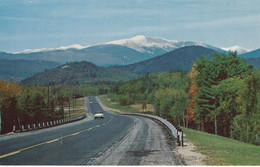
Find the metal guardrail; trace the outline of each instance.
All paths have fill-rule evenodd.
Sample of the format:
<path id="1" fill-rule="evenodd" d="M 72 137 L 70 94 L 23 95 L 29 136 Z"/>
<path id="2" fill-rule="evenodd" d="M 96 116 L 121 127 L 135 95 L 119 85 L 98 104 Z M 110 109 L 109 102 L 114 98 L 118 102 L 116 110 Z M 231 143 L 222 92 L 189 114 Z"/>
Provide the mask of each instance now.
<path id="1" fill-rule="evenodd" d="M 136 113 L 123 113 L 123 115 L 133 115 L 145 117 L 157 120 L 164 124 L 172 133 L 172 134 L 177 140 L 179 145 L 182 146 L 183 146 L 183 133 L 182 131 L 178 131 L 177 128 L 174 127 L 171 123 L 164 119 L 158 116 L 146 114 Z"/>
<path id="2" fill-rule="evenodd" d="M 86 114 L 83 115 L 78 117 L 72 118 L 69 119 L 69 122 L 72 122 L 80 120 L 85 118 L 86 116 Z"/>
<path id="3" fill-rule="evenodd" d="M 55 126 L 69 123 L 73 122 L 78 121 L 85 118 L 86 116 L 86 114 L 83 115 L 78 117 L 66 119 L 61 119 L 57 120 L 47 121 L 39 123 L 28 124 L 19 126 L 18 127 L 14 125 L 13 128 L 13 132 L 22 132 L 34 130 L 40 129 L 47 128 Z"/>
<path id="4" fill-rule="evenodd" d="M 85 118 L 86 117 L 86 113 L 78 117 L 70 118 L 66 119 L 52 120 L 39 123 L 28 124 L 24 125 L 16 126 L 14 124 L 13 128 L 13 132 L 22 132 L 34 130 L 40 129 L 47 128 L 55 126 L 69 123 L 73 122 L 78 121 Z M 87 99 L 86 99 L 87 101 L 89 100 Z"/>

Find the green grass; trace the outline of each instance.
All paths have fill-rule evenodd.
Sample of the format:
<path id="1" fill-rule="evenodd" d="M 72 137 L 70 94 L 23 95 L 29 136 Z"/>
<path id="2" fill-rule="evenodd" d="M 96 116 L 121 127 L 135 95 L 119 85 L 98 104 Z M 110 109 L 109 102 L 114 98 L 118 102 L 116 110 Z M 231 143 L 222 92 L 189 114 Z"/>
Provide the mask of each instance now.
<path id="1" fill-rule="evenodd" d="M 217 135 L 210 134 L 199 131 L 189 129 L 185 128 L 182 128 L 184 132 L 185 136 L 186 139 L 194 144 L 197 148 L 195 151 L 200 152 L 208 157 L 204 160 L 207 165 L 260 165 L 260 146 L 249 144 L 242 142 L 229 138 L 222 137 Z"/>
<path id="2" fill-rule="evenodd" d="M 114 110 L 116 113 L 118 110 L 122 112 L 139 112 L 138 110 L 129 106 L 122 106 L 117 103 L 113 103 L 105 96 L 100 96 L 98 97 L 102 103 L 106 106 L 111 109 L 115 109 Z"/>
<path id="3" fill-rule="evenodd" d="M 152 104 L 146 104 L 146 108 L 144 111 L 142 108 L 143 105 L 139 103 L 138 104 L 134 104 L 130 105 L 130 107 L 135 109 L 139 112 L 141 113 L 146 112 L 154 113 L 152 112 L 154 111 L 153 108 Z"/>

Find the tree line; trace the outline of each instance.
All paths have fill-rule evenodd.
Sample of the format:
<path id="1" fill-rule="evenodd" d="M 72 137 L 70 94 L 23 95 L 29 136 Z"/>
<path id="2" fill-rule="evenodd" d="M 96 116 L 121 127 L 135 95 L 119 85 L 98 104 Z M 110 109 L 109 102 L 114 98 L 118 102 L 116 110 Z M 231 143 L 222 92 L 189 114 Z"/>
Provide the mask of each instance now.
<path id="1" fill-rule="evenodd" d="M 173 122 L 176 124 L 223 136 L 229 137 L 246 142 L 260 145 L 260 126 L 259 122 L 260 118 L 260 70 L 256 70 L 250 65 L 246 65 L 246 60 L 236 55 L 236 53 L 231 52 L 227 54 L 222 54 L 218 53 L 214 54 L 212 58 L 202 57 L 194 62 L 192 69 L 188 72 L 182 71 L 171 71 L 164 73 L 152 73 L 138 79 L 122 83 L 118 83 L 113 86 L 109 95 L 110 99 L 118 102 L 122 105 L 127 105 L 135 103 L 152 103 L 155 109 L 156 114 Z"/>
<path id="2" fill-rule="evenodd" d="M 87 84 L 72 84 L 62 85 L 36 86 L 32 86 L 20 85 L 12 81 L 7 82 L 0 80 L 0 103 L 1 125 L 1 133 L 6 133 L 11 132 L 14 125 L 17 127 L 21 127 L 21 125 L 30 124 L 46 121 L 59 119 L 64 118 L 64 107 L 67 106 L 73 107 L 73 100 L 76 98 L 86 96 L 102 94 L 106 94 L 109 89 L 110 82 L 106 82 Z"/>

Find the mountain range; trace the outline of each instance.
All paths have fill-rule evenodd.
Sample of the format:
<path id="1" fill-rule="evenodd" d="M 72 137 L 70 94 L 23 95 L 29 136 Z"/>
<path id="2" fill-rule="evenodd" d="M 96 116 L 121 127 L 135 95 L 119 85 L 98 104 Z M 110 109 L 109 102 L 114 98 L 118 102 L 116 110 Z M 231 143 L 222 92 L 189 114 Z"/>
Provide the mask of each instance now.
<path id="1" fill-rule="evenodd" d="M 194 61 L 203 55 L 209 57 L 213 55 L 216 51 L 212 49 L 207 48 L 199 46 L 187 46 L 175 50 L 154 58 L 137 63 L 129 65 L 114 66 L 106 67 L 100 67 L 88 62 L 79 62 L 69 63 L 37 74 L 20 82 L 23 84 L 27 84 L 31 85 L 36 84 L 46 85 L 49 83 L 59 84 L 72 83 L 80 83 L 100 81 L 123 81 L 136 78 L 147 73 L 160 72 L 164 72 L 172 70 L 190 70 L 192 65 Z"/>
<path id="2" fill-rule="evenodd" d="M 87 61 L 102 66 L 119 64 L 117 65 L 124 65 L 131 64 L 152 58 L 166 53 L 182 47 L 189 46 L 201 46 L 212 49 L 218 52 L 226 52 L 219 48 L 206 44 L 200 42 L 186 41 L 169 40 L 161 38 L 155 37 L 148 37 L 139 35 L 129 39 L 124 39 L 91 46 L 85 46 L 77 45 L 65 46 L 57 48 L 47 48 L 31 50 L 26 50 L 22 52 L 14 53 L 15 54 L 2 52 L 1 51 L 0 56 L 1 59 L 14 60 L 20 59 L 31 60 L 41 60 L 58 62 L 63 64 L 67 62 L 80 61 Z"/>
<path id="3" fill-rule="evenodd" d="M 20 81 L 26 77 L 29 77 L 36 73 L 44 71 L 45 69 L 49 69 L 68 62 L 74 62 L 85 61 L 90 62 L 99 66 L 124 65 L 126 69 L 138 74 L 144 74 L 147 72 L 158 72 L 175 69 L 184 69 L 186 70 L 190 68 L 193 61 L 203 54 L 207 56 L 214 52 L 226 53 L 228 50 L 237 51 L 240 56 L 248 58 L 257 58 L 260 54 L 260 49 L 254 51 L 248 52 L 250 50 L 237 46 L 226 48 L 222 48 L 222 49 L 206 44 L 200 42 L 171 40 L 155 37 L 148 37 L 140 35 L 132 38 L 112 41 L 106 43 L 89 46 L 83 46 L 75 44 L 68 46 L 64 46 L 57 48 L 46 48 L 30 50 L 26 50 L 21 52 L 13 53 L 0 52 L 0 63 L 2 62 L 0 69 L 0 79 L 8 80 L 10 78 Z M 52 63 L 52 66 L 40 64 L 38 68 L 37 61 Z M 250 59 L 249 62 L 257 67 L 259 63 Z M 172 54 L 175 55 L 174 59 L 168 58 L 166 57 Z M 26 69 L 24 64 L 25 60 L 27 62 Z M 206 52 L 201 48 L 208 49 Z M 179 65 L 175 63 L 179 61 Z M 200 46 L 200 51 L 198 48 Z"/>

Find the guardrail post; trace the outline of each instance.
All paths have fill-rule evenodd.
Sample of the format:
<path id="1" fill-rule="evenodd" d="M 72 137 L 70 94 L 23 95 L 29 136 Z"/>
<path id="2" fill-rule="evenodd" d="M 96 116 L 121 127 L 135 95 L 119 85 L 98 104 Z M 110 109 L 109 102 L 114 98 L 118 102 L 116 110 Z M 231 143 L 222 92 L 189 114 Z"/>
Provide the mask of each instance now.
<path id="1" fill-rule="evenodd" d="M 15 124 L 13 127 L 13 132 L 15 132 L 16 128 Z"/>
<path id="2" fill-rule="evenodd" d="M 176 137 L 178 145 L 179 147 L 180 145 L 180 140 L 178 132 L 177 133 L 177 139 Z"/>
<path id="3" fill-rule="evenodd" d="M 180 145 L 184 146 L 184 141 L 183 134 L 183 130 L 182 133 L 182 144 Z"/>
<path id="4" fill-rule="evenodd" d="M 45 123 L 47 124 L 47 127 L 49 127 L 49 122 Z"/>
<path id="5" fill-rule="evenodd" d="M 27 130 L 30 130 L 30 124 L 27 125 Z"/>
<path id="6" fill-rule="evenodd" d="M 24 131 L 24 125 L 21 126 L 21 131 Z"/>
<path id="7" fill-rule="evenodd" d="M 34 123 L 33 125 L 33 129 L 36 129 L 36 125 Z"/>
<path id="8" fill-rule="evenodd" d="M 45 127 L 45 123 L 44 122 L 42 123 L 43 127 Z"/>
<path id="9" fill-rule="evenodd" d="M 41 123 L 38 123 L 38 128 L 41 128 Z"/>

